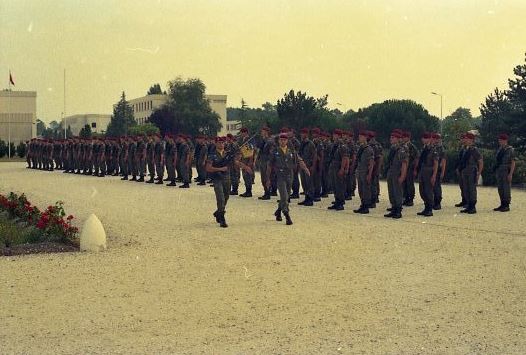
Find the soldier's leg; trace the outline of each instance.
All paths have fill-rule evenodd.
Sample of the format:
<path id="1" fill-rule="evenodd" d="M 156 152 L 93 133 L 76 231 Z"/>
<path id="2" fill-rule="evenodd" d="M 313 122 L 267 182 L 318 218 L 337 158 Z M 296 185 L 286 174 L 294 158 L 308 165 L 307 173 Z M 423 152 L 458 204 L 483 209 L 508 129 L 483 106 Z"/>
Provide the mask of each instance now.
<path id="1" fill-rule="evenodd" d="M 299 198 L 299 192 L 300 184 L 298 171 L 294 170 L 293 172 L 292 189 L 292 193 L 290 197 L 293 198 Z"/>
<path id="2" fill-rule="evenodd" d="M 267 187 L 266 185 L 267 171 L 267 162 L 262 160 L 259 164 L 260 176 L 261 181 L 264 191 L 264 195 L 259 197 L 259 199 L 269 199 L 270 197 L 270 191 Z"/>
<path id="3" fill-rule="evenodd" d="M 280 179 L 277 179 L 277 188 L 279 195 L 279 209 L 284 213 L 288 213 L 289 211 L 289 202 L 288 204 L 289 196 L 289 188 L 288 188 L 286 179 L 282 178 L 278 178 Z"/>
<path id="4" fill-rule="evenodd" d="M 225 212 L 226 201 L 226 197 L 229 195 L 229 191 L 225 193 L 224 188 L 223 181 L 219 180 L 214 180 L 214 190 L 216 198 L 217 210 L 218 213 L 221 213 Z"/>
<path id="5" fill-rule="evenodd" d="M 442 190 L 441 181 L 439 174 L 437 174 L 437 175 L 434 187 L 433 185 L 434 201 L 434 209 L 441 209 L 442 194 Z"/>
<path id="6" fill-rule="evenodd" d="M 506 172 L 505 173 L 502 178 L 503 184 L 503 200 L 505 204 L 504 207 L 508 209 L 511 202 L 511 182 L 508 181 L 508 177 L 506 176 L 510 173 Z"/>

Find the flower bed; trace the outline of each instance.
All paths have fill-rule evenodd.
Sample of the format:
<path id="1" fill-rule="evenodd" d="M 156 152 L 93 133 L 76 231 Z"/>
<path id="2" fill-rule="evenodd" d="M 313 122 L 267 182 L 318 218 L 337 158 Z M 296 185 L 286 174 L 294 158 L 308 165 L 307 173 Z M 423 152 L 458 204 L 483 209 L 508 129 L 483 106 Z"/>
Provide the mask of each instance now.
<path id="1" fill-rule="evenodd" d="M 62 201 L 58 201 L 53 205 L 48 206 L 46 210 L 41 211 L 35 206 L 31 205 L 24 194 L 18 195 L 12 192 L 5 196 L 0 194 L 0 248 L 4 251 L 0 254 L 10 254 L 4 250 L 18 245 L 27 244 L 33 244 L 32 250 L 35 249 L 35 244 L 44 244 L 48 250 L 50 245 L 67 245 L 71 247 L 78 247 L 78 228 L 72 225 L 74 216 L 70 215 L 66 217 Z M 19 246 L 16 250 L 20 250 Z"/>

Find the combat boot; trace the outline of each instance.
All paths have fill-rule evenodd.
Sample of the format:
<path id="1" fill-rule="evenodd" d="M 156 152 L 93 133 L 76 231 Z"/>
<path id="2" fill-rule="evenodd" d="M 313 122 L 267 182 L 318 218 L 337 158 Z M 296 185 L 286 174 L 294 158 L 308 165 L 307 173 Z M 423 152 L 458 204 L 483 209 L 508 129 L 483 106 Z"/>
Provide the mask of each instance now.
<path id="1" fill-rule="evenodd" d="M 221 223 L 220 222 L 219 212 L 217 211 L 216 210 L 213 214 L 213 216 L 214 216 L 217 223 Z"/>
<path id="2" fill-rule="evenodd" d="M 500 204 L 498 207 L 497 207 L 492 210 L 494 211 L 498 211 L 500 212 L 503 208 L 505 204 L 502 200 Z"/>
<path id="3" fill-rule="evenodd" d="M 290 216 L 288 212 L 284 212 L 283 214 L 284 214 L 286 221 L 286 225 L 292 225 L 293 223 Z"/>
<path id="4" fill-rule="evenodd" d="M 219 220 L 220 227 L 225 228 L 229 227 L 228 226 L 225 219 L 225 212 L 220 212 L 218 213 L 219 217 L 220 221 Z"/>
<path id="5" fill-rule="evenodd" d="M 401 215 L 402 208 L 400 207 L 398 208 L 396 208 L 393 213 L 392 218 L 397 219 L 403 218 L 402 217 L 402 213 Z"/>
<path id="6" fill-rule="evenodd" d="M 462 201 L 454 205 L 456 207 L 464 207 L 468 204 L 463 200 Z"/>
<path id="7" fill-rule="evenodd" d="M 299 193 L 295 192 L 296 193 L 292 193 L 290 196 L 290 199 L 299 199 Z"/>
<path id="8" fill-rule="evenodd" d="M 160 179 L 158 179 L 156 183 L 155 181 L 155 184 L 163 184 L 163 182 L 162 178 Z"/>
<path id="9" fill-rule="evenodd" d="M 135 175 L 131 177 L 133 178 L 128 181 L 137 181 L 137 177 Z"/>
<path id="10" fill-rule="evenodd" d="M 230 195 L 238 195 L 238 188 L 237 186 L 233 186 L 232 189 L 232 191 L 230 191 Z"/>
<path id="11" fill-rule="evenodd" d="M 189 184 L 188 184 L 186 181 L 183 185 L 179 186 L 179 188 L 190 188 Z"/>
<path id="12" fill-rule="evenodd" d="M 475 206 L 476 206 L 476 202 L 471 203 L 468 207 L 468 210 L 465 212 L 468 214 L 476 214 L 477 212 Z"/>
<path id="13" fill-rule="evenodd" d="M 278 206 L 278 208 L 274 213 L 275 218 L 276 216 L 276 221 L 282 221 L 281 210 Z"/>
<path id="14" fill-rule="evenodd" d="M 498 211 L 503 212 L 508 212 L 510 211 L 509 202 L 506 202 L 502 204 L 502 208 Z"/>
<path id="15" fill-rule="evenodd" d="M 246 197 L 244 198 L 252 197 L 252 186 L 247 184 L 245 193 L 241 194 L 240 193 L 240 197 Z"/>
<path id="16" fill-rule="evenodd" d="M 395 214 L 395 210 L 397 209 L 394 208 L 389 208 L 386 210 L 391 211 L 389 213 L 385 214 L 384 213 L 384 217 L 388 218 L 392 218 Z"/>
<path id="17" fill-rule="evenodd" d="M 367 214 L 369 213 L 369 209 L 367 205 L 363 204 L 364 205 L 361 205 L 359 209 L 355 210 L 353 210 L 354 213 L 363 214 Z"/>
<path id="18" fill-rule="evenodd" d="M 437 203 L 433 206 L 433 210 L 441 210 L 441 203 L 439 202 Z"/>
<path id="19" fill-rule="evenodd" d="M 264 191 L 264 195 L 257 198 L 260 200 L 269 200 L 271 198 L 270 195 L 269 191 L 265 188 Z"/>
<path id="20" fill-rule="evenodd" d="M 122 177 L 121 180 L 128 180 L 128 176 L 126 175 Z"/>
<path id="21" fill-rule="evenodd" d="M 149 177 L 151 178 L 147 181 L 145 182 L 148 183 L 154 183 L 154 178 L 153 177 Z"/>
<path id="22" fill-rule="evenodd" d="M 144 181 L 144 176 L 140 176 L 140 178 L 136 181 L 139 182 L 144 182 L 145 180 Z"/>
<path id="23" fill-rule="evenodd" d="M 425 205 L 424 210 L 422 211 L 417 213 L 417 215 L 422 215 L 420 216 L 428 217 L 433 216 L 432 208 L 428 205 Z"/>
<path id="24" fill-rule="evenodd" d="M 298 202 L 298 205 L 309 206 L 313 206 L 313 201 L 308 194 L 305 198 L 304 201 Z"/>
<path id="25" fill-rule="evenodd" d="M 175 180 L 171 180 L 171 182 L 170 183 L 165 186 L 167 186 L 171 187 L 172 186 L 176 186 L 176 184 Z"/>

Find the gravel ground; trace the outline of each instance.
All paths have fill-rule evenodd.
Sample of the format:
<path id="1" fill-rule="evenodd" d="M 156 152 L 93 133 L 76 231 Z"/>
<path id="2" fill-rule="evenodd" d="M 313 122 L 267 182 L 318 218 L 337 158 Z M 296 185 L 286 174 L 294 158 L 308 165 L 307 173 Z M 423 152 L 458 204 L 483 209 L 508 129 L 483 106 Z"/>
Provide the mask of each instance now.
<path id="1" fill-rule="evenodd" d="M 226 215 L 230 228 L 220 229 L 212 218 L 216 205 L 212 188 L 195 186 L 190 189 L 170 189 L 164 186 L 120 181 L 117 177 L 98 178 L 24 169 L 24 163 L 4 163 L 0 165 L 0 191 L 25 192 L 33 203 L 43 207 L 57 200 L 65 200 L 66 213 L 73 213 L 81 223 L 94 212 L 106 227 L 109 249 L 101 253 L 64 253 L 0 258 L 0 353 L 48 354 L 73 353 L 215 353 L 219 354 L 284 353 L 338 354 L 343 353 L 455 353 L 520 354 L 526 353 L 526 191 L 513 191 L 512 212 L 507 214 L 490 211 L 499 202 L 495 188 L 479 188 L 478 215 L 461 215 L 453 205 L 459 199 L 457 186 L 444 186 L 444 209 L 431 218 L 416 217 L 422 203 L 404 210 L 403 220 L 385 219 L 386 195 L 373 213 L 364 217 L 351 213 L 359 202 L 353 201 L 341 212 L 326 211 L 329 198 L 313 207 L 292 206 L 293 227 L 273 221 L 276 202 L 234 197 L 229 202 Z"/>

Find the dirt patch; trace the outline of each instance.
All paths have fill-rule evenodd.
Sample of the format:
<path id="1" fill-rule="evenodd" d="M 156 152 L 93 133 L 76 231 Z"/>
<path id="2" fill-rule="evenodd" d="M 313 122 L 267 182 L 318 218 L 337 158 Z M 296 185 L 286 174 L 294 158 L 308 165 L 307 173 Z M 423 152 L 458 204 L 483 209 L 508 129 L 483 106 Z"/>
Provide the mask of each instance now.
<path id="1" fill-rule="evenodd" d="M 29 244 L 24 244 L 7 247 L 0 248 L 0 256 L 5 256 L 26 255 L 30 254 L 51 253 L 74 252 L 79 251 L 78 247 L 73 245 L 69 245 L 53 242 L 45 242 L 41 243 Z"/>

